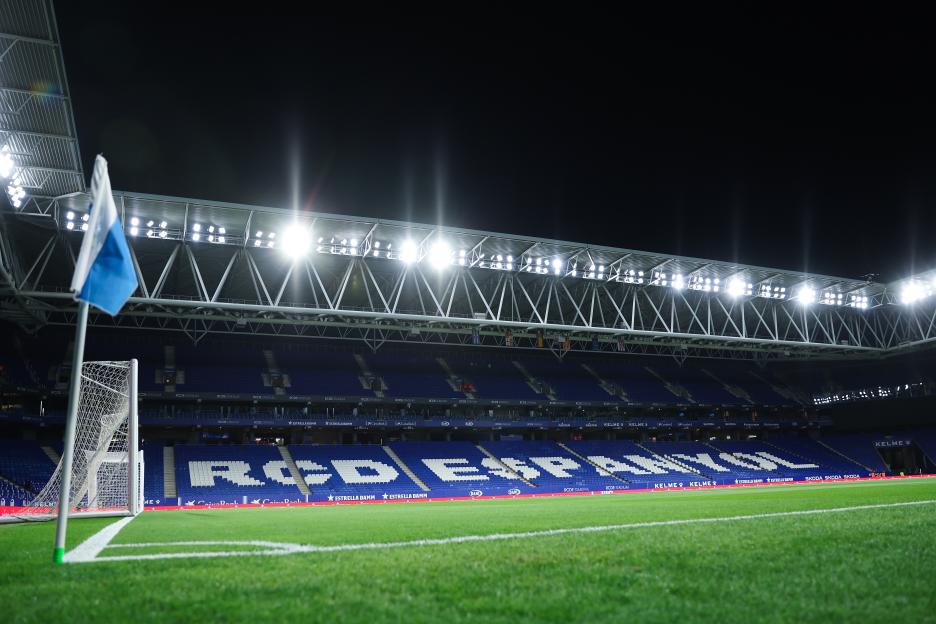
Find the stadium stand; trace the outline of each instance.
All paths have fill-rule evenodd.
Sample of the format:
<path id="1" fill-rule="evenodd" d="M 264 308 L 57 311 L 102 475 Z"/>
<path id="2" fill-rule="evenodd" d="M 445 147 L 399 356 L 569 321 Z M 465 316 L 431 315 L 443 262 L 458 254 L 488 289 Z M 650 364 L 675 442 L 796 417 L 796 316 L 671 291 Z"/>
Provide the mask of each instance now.
<path id="1" fill-rule="evenodd" d="M 396 345 L 373 352 L 338 345 L 281 341 L 263 342 L 251 339 L 208 337 L 196 346 L 182 337 L 126 332 L 118 334 L 94 327 L 86 351 L 86 360 L 117 360 L 135 358 L 140 362 L 139 389 L 145 393 L 213 393 L 258 395 L 288 394 L 321 397 L 374 398 L 376 393 L 364 376 L 363 365 L 383 390 L 375 396 L 397 399 L 456 400 L 466 398 L 466 389 L 474 399 L 494 401 L 550 401 L 671 405 L 791 405 L 797 402 L 774 388 L 795 385 L 795 394 L 806 395 L 821 387 L 813 376 L 791 369 L 779 377 L 764 369 L 755 374 L 737 362 L 712 360 L 687 362 L 680 366 L 661 358 L 646 358 L 600 353 L 569 353 L 561 361 L 551 354 L 523 351 L 508 354 L 474 350 Z M 41 383 L 63 392 L 70 373 L 70 336 L 51 328 L 37 336 L 23 336 L 20 351 L 10 345 L 0 346 L 0 366 L 5 366 L 7 383 L 40 387 Z M 271 382 L 271 361 L 276 363 L 276 374 L 288 381 L 279 387 Z M 689 393 L 691 400 L 681 395 L 681 389 Z"/>
<path id="2" fill-rule="evenodd" d="M 835 452 L 825 445 L 816 440 L 806 437 L 778 436 L 765 441 L 768 446 L 784 451 L 801 460 L 809 461 L 817 464 L 826 470 L 828 475 L 854 475 L 867 476 L 868 470 L 856 462 L 840 454 Z"/>
<path id="3" fill-rule="evenodd" d="M 889 474 L 890 472 L 880 455 L 875 448 L 873 442 L 881 437 L 879 435 L 864 433 L 850 433 L 848 434 L 831 434 L 823 437 L 821 442 L 834 451 L 840 453 L 870 471 Z"/>
<path id="4" fill-rule="evenodd" d="M 55 465 L 37 442 L 28 440 L 0 440 L 0 476 L 23 489 L 35 492 L 42 488 L 48 481 L 55 469 Z"/>
<path id="5" fill-rule="evenodd" d="M 288 450 L 311 491 L 311 500 L 322 501 L 416 499 L 430 497 L 423 490 L 396 466 L 394 461 L 380 445 L 290 445 Z"/>
<path id="6" fill-rule="evenodd" d="M 281 502 L 297 502 L 305 500 L 288 470 L 285 462 L 275 446 L 222 446 L 176 445 L 175 450 L 176 478 L 179 498 L 186 504 L 212 503 Z"/>
<path id="7" fill-rule="evenodd" d="M 160 505 L 165 498 L 164 489 L 163 458 L 163 451 L 164 445 L 160 442 L 147 442 L 143 443 L 144 475 L 143 485 L 145 505 Z"/>
<path id="8" fill-rule="evenodd" d="M 497 441 L 481 443 L 482 447 L 497 457 L 506 465 L 544 491 L 564 492 L 609 490 L 614 489 L 627 489 L 627 484 L 572 454 L 555 442 L 547 441 Z"/>
<path id="9" fill-rule="evenodd" d="M 705 475 L 684 465 L 661 456 L 634 442 L 626 441 L 588 440 L 590 441 L 572 441 L 564 443 L 567 447 L 579 455 L 587 458 L 592 462 L 613 473 L 616 477 L 627 480 L 631 489 L 650 489 L 666 487 L 679 487 L 693 485 L 711 485 L 716 483 Z"/>
<path id="10" fill-rule="evenodd" d="M 538 490 L 525 484 L 518 476 L 469 442 L 427 442 L 403 441 L 390 444 L 391 448 L 412 471 L 420 479 L 429 487 L 431 497 L 465 496 L 530 493 Z"/>
<path id="11" fill-rule="evenodd" d="M 270 445 L 178 445 L 174 446 L 177 496 L 169 499 L 163 489 L 163 443 L 144 442 L 145 476 L 145 500 L 148 505 L 230 504 L 315 501 L 342 502 L 557 493 L 807 481 L 862 477 L 884 472 L 883 463 L 873 444 L 882 437 L 874 434 L 832 434 L 820 441 L 805 437 L 779 436 L 770 439 L 648 442 L 621 440 L 575 440 L 560 442 L 540 440 L 486 441 L 476 445 L 469 442 L 397 441 L 386 447 L 374 444 L 297 444 L 281 447 Z M 31 496 L 24 484 L 38 490 L 49 479 L 56 465 L 36 441 L 0 440 L 0 501 L 25 503 Z M 936 432 L 926 429 L 905 434 L 930 458 L 936 454 Z M 298 473 L 306 485 L 301 488 L 293 477 Z M 876 458 L 880 465 L 866 468 Z"/>

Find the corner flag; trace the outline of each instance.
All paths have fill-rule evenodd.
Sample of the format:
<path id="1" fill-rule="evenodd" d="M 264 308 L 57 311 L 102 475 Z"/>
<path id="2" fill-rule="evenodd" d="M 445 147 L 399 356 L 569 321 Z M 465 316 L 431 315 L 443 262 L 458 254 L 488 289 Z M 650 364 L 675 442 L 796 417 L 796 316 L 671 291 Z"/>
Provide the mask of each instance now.
<path id="1" fill-rule="evenodd" d="M 83 358 L 89 303 L 113 316 L 117 314 L 138 285 L 129 249 L 112 195 L 106 160 L 98 154 L 92 176 L 88 228 L 84 235 L 71 286 L 79 305 L 74 346 L 63 452 L 55 541 L 52 561 L 63 564 L 68 517 L 71 510 L 71 483 L 77 416 L 79 405 L 83 366 Z"/>
<path id="2" fill-rule="evenodd" d="M 88 229 L 83 239 L 71 285 L 76 299 L 89 303 L 113 316 L 117 314 L 138 285 L 128 246 L 112 195 L 106 160 L 98 154 L 95 163 L 91 185 L 91 203 Z"/>

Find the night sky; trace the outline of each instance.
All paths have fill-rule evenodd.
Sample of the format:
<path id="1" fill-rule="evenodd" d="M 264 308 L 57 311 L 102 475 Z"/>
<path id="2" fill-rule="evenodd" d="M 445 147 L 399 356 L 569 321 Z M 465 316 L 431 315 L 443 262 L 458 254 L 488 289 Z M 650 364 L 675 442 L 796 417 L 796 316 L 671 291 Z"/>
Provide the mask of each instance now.
<path id="1" fill-rule="evenodd" d="M 57 14 L 85 169 L 98 151 L 109 159 L 113 186 L 123 190 L 286 207 L 293 206 L 290 158 L 300 158 L 300 208 L 353 215 L 411 220 L 857 277 L 872 273 L 885 281 L 936 266 L 936 112 L 934 46 L 928 33 L 905 24 L 795 21 L 775 17 L 744 22 L 607 17 L 509 18 L 496 12 L 428 19 L 368 17 L 337 19 L 280 11 L 264 18 L 255 6 L 239 15 L 148 8 L 58 1 Z"/>

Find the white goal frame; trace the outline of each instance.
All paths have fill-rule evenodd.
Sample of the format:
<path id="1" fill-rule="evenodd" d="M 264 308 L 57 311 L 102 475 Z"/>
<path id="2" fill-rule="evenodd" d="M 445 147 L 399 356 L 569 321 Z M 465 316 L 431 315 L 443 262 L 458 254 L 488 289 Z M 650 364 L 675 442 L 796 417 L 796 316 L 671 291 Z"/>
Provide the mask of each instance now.
<path id="1" fill-rule="evenodd" d="M 83 401 L 86 384 L 97 384 L 112 394 L 124 395 L 124 391 L 108 387 L 84 374 L 88 367 L 126 364 L 126 410 L 125 449 L 112 450 L 111 446 L 116 439 L 124 437 L 123 418 L 118 419 L 111 429 L 99 432 L 98 447 L 75 449 L 72 458 L 72 468 L 80 463 L 84 469 L 84 476 L 81 482 L 71 482 L 68 518 L 134 516 L 143 511 L 143 487 L 144 459 L 140 445 L 138 407 L 138 361 L 134 359 L 124 362 L 83 362 L 79 403 Z M 17 517 L 22 520 L 50 520 L 58 517 L 66 455 L 64 452 L 49 481 Z M 106 471 L 116 470 L 120 472 L 126 471 L 126 496 L 116 492 L 106 493 Z M 88 507 L 82 508 L 83 501 L 87 501 Z M 79 428 L 89 426 L 86 421 Z M 90 409 L 82 403 L 82 409 Z M 121 447 L 123 440 L 118 440 Z"/>

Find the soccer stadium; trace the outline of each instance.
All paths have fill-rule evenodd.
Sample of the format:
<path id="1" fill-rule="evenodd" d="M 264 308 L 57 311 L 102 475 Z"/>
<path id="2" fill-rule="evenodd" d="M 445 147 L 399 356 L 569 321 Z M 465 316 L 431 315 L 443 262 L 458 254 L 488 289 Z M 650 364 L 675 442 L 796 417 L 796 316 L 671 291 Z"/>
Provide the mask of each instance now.
<path id="1" fill-rule="evenodd" d="M 832 275 L 418 221 L 124 191 L 107 162 L 83 160 L 65 68 L 68 56 L 49 0 L 0 0 L 0 171 L 6 191 L 0 216 L 0 599 L 7 621 L 428 621 L 536 622 L 933 621 L 936 616 L 936 268 L 884 279 Z M 123 249 L 127 292 L 112 315 L 90 285 L 109 269 L 91 254 Z M 108 303 L 120 293 L 119 281 L 103 281 Z"/>

